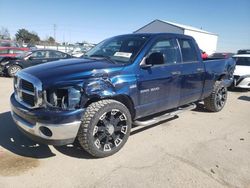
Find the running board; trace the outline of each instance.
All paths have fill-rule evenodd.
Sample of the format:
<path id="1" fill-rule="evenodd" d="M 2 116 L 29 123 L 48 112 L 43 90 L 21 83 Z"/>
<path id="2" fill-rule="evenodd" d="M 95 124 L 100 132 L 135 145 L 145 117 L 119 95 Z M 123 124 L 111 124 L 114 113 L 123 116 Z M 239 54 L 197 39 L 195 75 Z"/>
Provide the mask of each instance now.
<path id="1" fill-rule="evenodd" d="M 176 110 L 172 112 L 167 113 L 157 117 L 155 117 L 149 120 L 143 121 L 141 121 L 137 120 L 133 122 L 134 125 L 141 126 L 147 126 L 155 124 L 168 119 L 172 118 L 181 113 L 185 111 L 191 110 L 196 108 L 196 104 L 192 103 L 185 107 L 180 107 Z"/>

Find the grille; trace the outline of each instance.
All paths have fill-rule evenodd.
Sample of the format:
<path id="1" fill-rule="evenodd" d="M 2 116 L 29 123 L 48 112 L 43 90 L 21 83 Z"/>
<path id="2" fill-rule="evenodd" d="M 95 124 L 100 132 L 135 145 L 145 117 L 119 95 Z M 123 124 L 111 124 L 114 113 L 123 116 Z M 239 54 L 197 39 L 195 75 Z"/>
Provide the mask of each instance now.
<path id="1" fill-rule="evenodd" d="M 43 102 L 42 95 L 42 84 L 40 80 L 33 76 L 24 72 L 21 71 L 17 73 L 14 79 L 14 83 L 15 95 L 16 100 L 18 101 L 25 106 L 29 108 L 36 108 L 42 106 Z"/>
<path id="2" fill-rule="evenodd" d="M 235 74 L 234 79 L 237 81 L 240 77 L 241 76 L 236 76 Z"/>
<path id="3" fill-rule="evenodd" d="M 32 83 L 23 79 L 20 79 L 19 85 L 20 83 L 19 90 L 19 96 L 23 103 L 24 103 L 31 107 L 35 106 L 35 94 L 34 90 L 35 91 L 34 87 Z"/>
<path id="4" fill-rule="evenodd" d="M 25 80 L 21 80 L 21 88 L 24 90 L 31 91 L 29 92 L 34 92 L 34 88 L 33 84 Z"/>
<path id="5" fill-rule="evenodd" d="M 22 94 L 22 99 L 24 103 L 26 103 L 32 107 L 36 104 L 35 103 L 34 95 L 28 94 L 24 92 L 22 92 L 21 96 Z"/>

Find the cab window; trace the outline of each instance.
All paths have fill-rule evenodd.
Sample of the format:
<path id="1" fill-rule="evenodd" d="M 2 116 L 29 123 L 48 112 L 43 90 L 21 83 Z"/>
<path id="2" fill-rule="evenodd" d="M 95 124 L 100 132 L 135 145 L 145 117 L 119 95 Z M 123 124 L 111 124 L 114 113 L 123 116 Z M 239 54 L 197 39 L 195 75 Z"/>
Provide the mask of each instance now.
<path id="1" fill-rule="evenodd" d="M 192 41 L 188 39 L 178 39 L 178 40 L 180 47 L 182 55 L 182 60 L 184 63 L 187 62 L 191 62 L 198 61 L 197 54 L 195 50 L 195 47 Z"/>
<path id="2" fill-rule="evenodd" d="M 173 64 L 177 63 L 177 60 L 178 56 L 177 52 L 175 43 L 176 44 L 174 39 L 162 39 L 155 42 L 155 43 L 150 50 L 148 56 L 151 54 L 155 52 L 159 52 L 163 54 L 164 56 L 164 63 L 167 64 Z"/>

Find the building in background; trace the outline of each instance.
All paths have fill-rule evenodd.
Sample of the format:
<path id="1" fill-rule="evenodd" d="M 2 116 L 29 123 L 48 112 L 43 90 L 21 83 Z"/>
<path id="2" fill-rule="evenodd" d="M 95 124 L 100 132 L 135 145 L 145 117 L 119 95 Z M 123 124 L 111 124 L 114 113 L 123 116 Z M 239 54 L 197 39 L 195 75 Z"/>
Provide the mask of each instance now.
<path id="1" fill-rule="evenodd" d="M 210 55 L 216 51 L 217 45 L 218 35 L 210 32 L 193 27 L 185 25 L 175 23 L 161 20 L 155 20 L 142 27 L 133 33 L 157 33 L 161 32 L 174 33 L 183 34 L 191 36 L 195 39 L 199 46 L 201 50 L 205 51 L 206 53 Z"/>

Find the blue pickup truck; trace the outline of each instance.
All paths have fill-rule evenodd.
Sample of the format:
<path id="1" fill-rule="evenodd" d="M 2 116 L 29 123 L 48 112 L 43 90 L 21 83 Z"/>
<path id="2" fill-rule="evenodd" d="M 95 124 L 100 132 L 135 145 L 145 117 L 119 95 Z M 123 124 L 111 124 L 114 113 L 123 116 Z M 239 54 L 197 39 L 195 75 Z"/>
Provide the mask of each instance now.
<path id="1" fill-rule="evenodd" d="M 93 156 L 98 157 L 110 156 L 120 150 L 126 142 L 129 136 L 132 124 L 142 126 L 152 125 L 174 116 L 180 112 L 195 108 L 195 103 L 204 101 L 204 105 L 209 111 L 218 112 L 224 107 L 227 99 L 227 88 L 232 82 L 232 77 L 235 66 L 235 62 L 231 59 L 222 59 L 202 61 L 199 48 L 192 37 L 183 35 L 166 33 L 159 33 L 155 34 L 130 34 L 113 37 L 103 41 L 88 52 L 81 58 L 56 61 L 28 68 L 18 72 L 14 78 L 14 92 L 11 97 L 12 116 L 18 127 L 23 132 L 32 139 L 45 144 L 62 145 L 72 143 L 77 139 L 82 147 Z"/>

